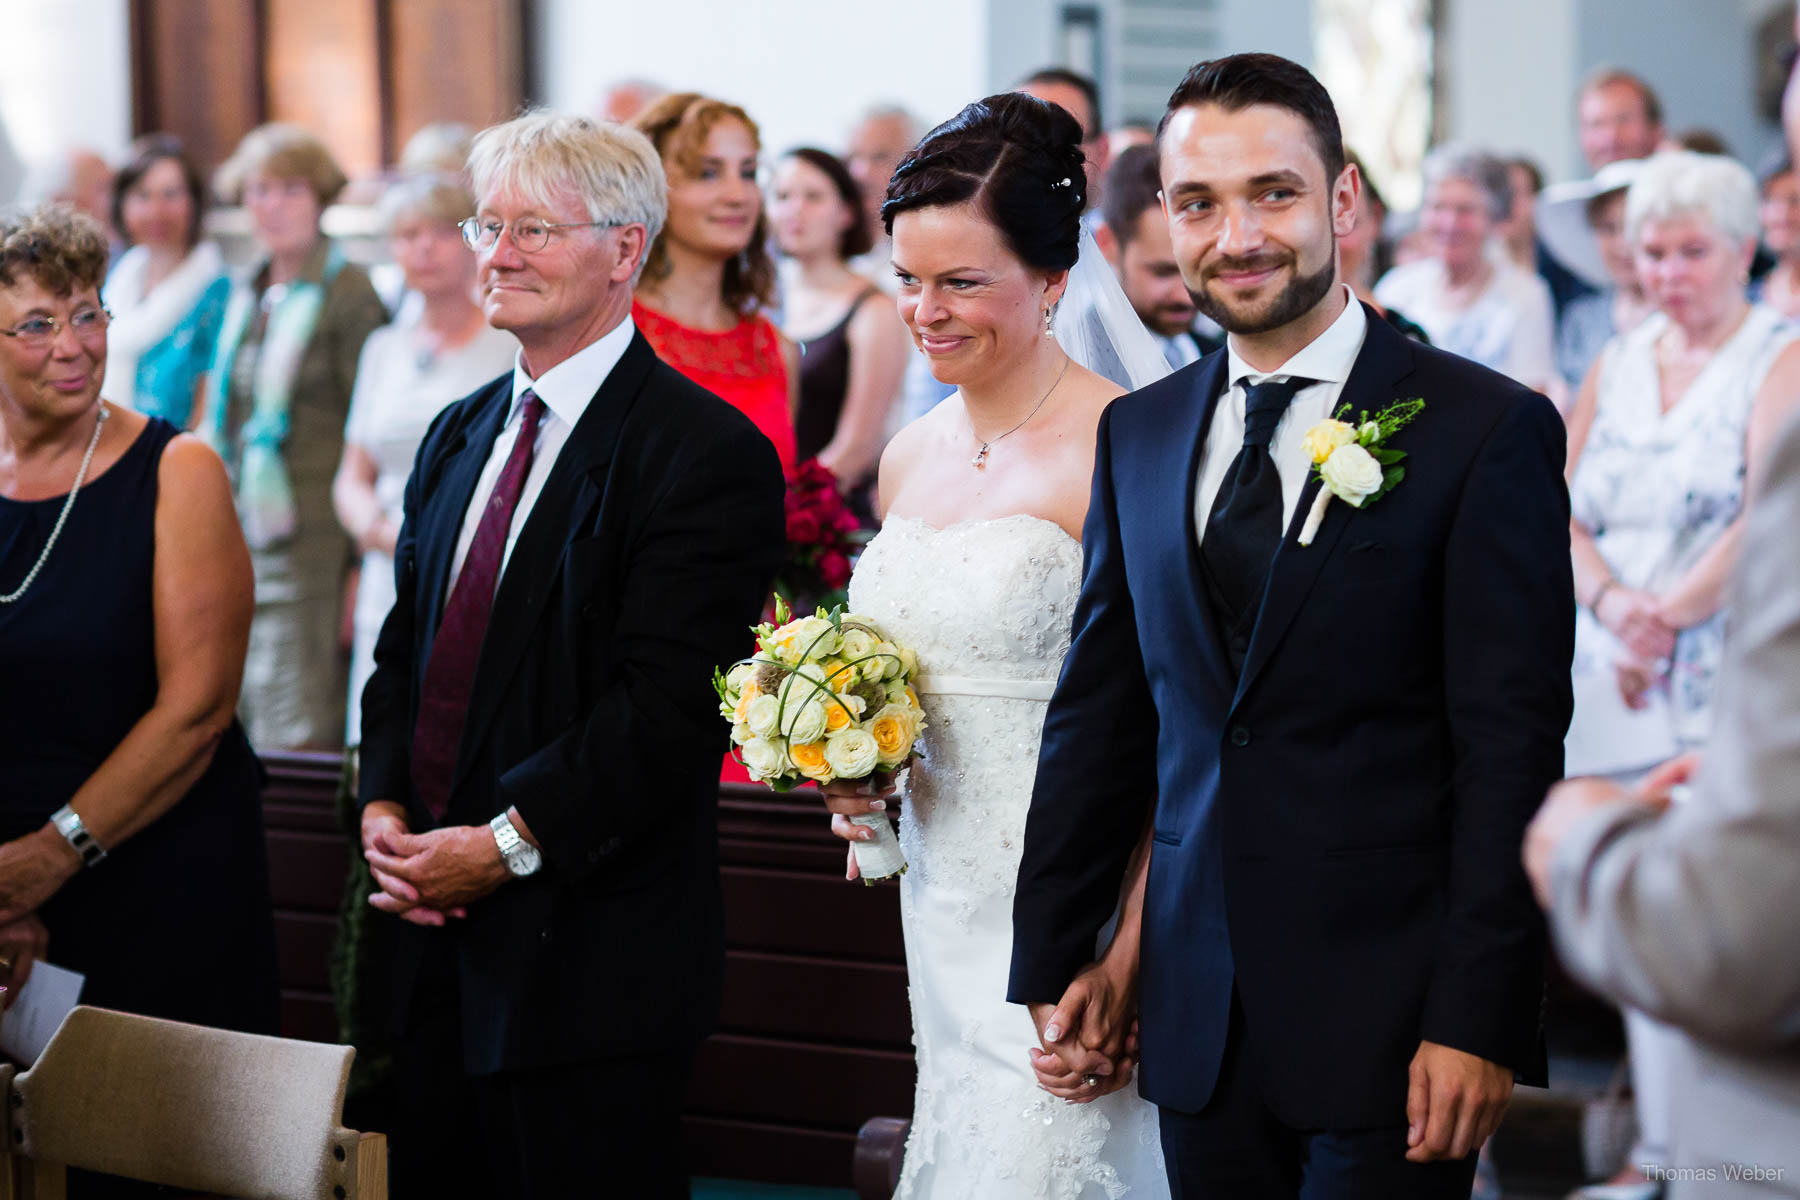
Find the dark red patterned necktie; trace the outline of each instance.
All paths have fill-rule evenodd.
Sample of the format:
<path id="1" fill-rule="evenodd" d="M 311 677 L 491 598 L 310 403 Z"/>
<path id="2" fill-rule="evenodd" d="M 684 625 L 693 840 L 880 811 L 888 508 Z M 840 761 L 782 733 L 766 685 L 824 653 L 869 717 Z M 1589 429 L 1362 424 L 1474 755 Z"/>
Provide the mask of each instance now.
<path id="1" fill-rule="evenodd" d="M 522 396 L 520 431 L 484 510 L 456 582 L 445 605 L 426 669 L 412 745 L 411 772 L 415 792 L 434 817 L 441 819 L 445 814 L 472 687 L 501 569 L 513 516 L 532 462 L 538 428 L 545 406 L 529 389 Z"/>

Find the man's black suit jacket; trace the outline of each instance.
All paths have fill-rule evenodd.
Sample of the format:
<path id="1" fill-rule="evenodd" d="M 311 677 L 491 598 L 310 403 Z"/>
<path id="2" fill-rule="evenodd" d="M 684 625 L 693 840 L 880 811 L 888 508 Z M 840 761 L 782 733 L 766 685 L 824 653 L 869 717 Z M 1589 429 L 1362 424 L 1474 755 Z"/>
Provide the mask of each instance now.
<path id="1" fill-rule="evenodd" d="M 427 953 L 452 954 L 461 990 L 465 1070 L 475 1074 L 692 1046 L 716 1023 L 723 957 L 716 818 L 718 765 L 727 739 L 709 683 L 714 666 L 741 658 L 785 549 L 782 472 L 772 445 L 742 414 L 663 363 L 637 333 L 564 444 L 505 566 L 482 649 L 444 824 L 479 825 L 515 805 L 544 851 L 545 866 L 534 876 L 509 882 L 441 930 L 405 925 L 396 931 L 395 1034 L 405 1034 L 418 967 Z M 376 643 L 374 672 L 364 694 L 360 799 L 404 802 L 415 832 L 436 824 L 414 796 L 409 773 L 410 740 L 457 538 L 474 488 L 512 401 L 510 374 L 446 409 L 424 439 L 405 493 L 405 517 L 396 552 L 397 599 Z"/>
<path id="2" fill-rule="evenodd" d="M 1540 1021 L 1542 922 L 1520 865 L 1522 831 L 1560 769 L 1568 720 L 1574 619 L 1562 422 L 1546 399 L 1472 362 L 1410 341 L 1369 311 L 1366 337 L 1340 399 L 1357 412 L 1422 397 L 1425 411 L 1389 443 L 1409 454 L 1400 486 L 1363 510 L 1334 499 L 1311 546 L 1296 541 L 1320 483 L 1307 484 L 1276 557 L 1241 677 L 1233 679 L 1201 582 L 1193 497 L 1207 429 L 1226 382 L 1223 350 L 1112 405 L 1101 421 L 1074 641 L 1048 711 L 1016 898 L 1011 1000 L 1053 1002 L 1094 953 L 1096 933 L 1115 907 L 1126 860 L 1149 820 L 1153 841 L 1143 920 L 1140 1083 L 1144 1096 L 1179 1111 L 1198 1112 L 1214 1091 L 1234 989 L 1241 1000 L 1248 1053 L 1270 1107 L 1299 1128 L 1342 1129 L 1404 1124 L 1408 1061 L 1426 1039 L 1511 1067 L 1526 1082 L 1544 1082 Z"/>

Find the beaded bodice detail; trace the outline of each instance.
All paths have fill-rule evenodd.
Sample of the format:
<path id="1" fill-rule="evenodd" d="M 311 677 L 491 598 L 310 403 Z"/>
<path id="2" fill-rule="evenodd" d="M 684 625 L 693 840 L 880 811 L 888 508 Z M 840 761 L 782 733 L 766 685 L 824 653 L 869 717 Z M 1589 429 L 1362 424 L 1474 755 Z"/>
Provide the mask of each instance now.
<path id="1" fill-rule="evenodd" d="M 965 684 L 985 680 L 1054 682 L 1068 648 L 1082 565 L 1080 545 L 1056 524 L 1021 515 L 936 528 L 909 518 L 891 518 L 860 559 L 851 587 L 851 607 L 873 619 L 890 638 L 915 650 L 925 680 L 920 694 L 930 722 L 906 782 L 900 833 L 912 882 L 954 891 L 964 916 L 970 918 L 986 899 L 1011 895 L 1022 852 L 1023 834 L 1045 709 L 1044 700 L 932 691 L 932 680 L 954 678 Z"/>
<path id="2" fill-rule="evenodd" d="M 1056 524 L 1026 514 L 939 527 L 892 516 L 863 553 L 850 586 L 850 605 L 918 655 L 920 697 L 929 722 L 912 765 L 901 779 L 900 839 L 910 866 L 899 885 L 919 1076 L 897 1200 L 1166 1200 L 1168 1195 L 1153 1107 L 1138 1097 L 1135 1085 L 1088 1105 L 1069 1105 L 1037 1088 L 1025 1054 L 1036 1033 L 1026 1008 L 1005 1002 L 1011 953 L 1011 910 L 1047 701 L 1069 646 L 1082 569 L 1081 545 Z"/>

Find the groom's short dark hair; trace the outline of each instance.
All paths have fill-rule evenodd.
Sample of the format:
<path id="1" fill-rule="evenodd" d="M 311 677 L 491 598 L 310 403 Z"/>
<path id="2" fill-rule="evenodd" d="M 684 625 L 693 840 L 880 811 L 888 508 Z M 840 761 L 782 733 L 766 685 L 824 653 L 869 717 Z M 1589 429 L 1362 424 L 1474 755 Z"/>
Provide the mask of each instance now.
<path id="1" fill-rule="evenodd" d="M 1216 103 L 1231 113 L 1259 104 L 1289 109 L 1307 122 L 1330 184 L 1342 172 L 1346 161 L 1340 125 L 1333 102 L 1321 83 L 1303 65 L 1269 53 L 1244 53 L 1198 63 L 1190 69 L 1171 95 L 1157 130 L 1158 147 L 1174 113 L 1185 107 Z"/>

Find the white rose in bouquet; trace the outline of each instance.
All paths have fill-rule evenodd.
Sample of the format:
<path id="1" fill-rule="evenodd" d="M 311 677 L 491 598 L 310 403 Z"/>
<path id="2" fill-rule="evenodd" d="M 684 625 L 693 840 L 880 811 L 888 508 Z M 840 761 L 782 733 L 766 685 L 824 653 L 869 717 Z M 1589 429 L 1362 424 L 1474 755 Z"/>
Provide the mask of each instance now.
<path id="1" fill-rule="evenodd" d="M 832 734 L 826 739 L 825 754 L 828 763 L 837 776 L 852 779 L 865 777 L 874 772 L 879 764 L 879 753 L 876 739 L 868 732 L 854 726 Z"/>
<path id="2" fill-rule="evenodd" d="M 778 697 L 770 695 L 759 695 L 752 700 L 746 708 L 745 721 L 753 735 L 761 740 L 778 734 L 777 726 L 781 707 Z"/>
<path id="3" fill-rule="evenodd" d="M 770 739 L 759 736 L 742 745 L 741 752 L 744 766 L 752 780 L 760 782 L 774 778 L 782 774 L 786 768 L 785 747 L 778 739 Z"/>
<path id="4" fill-rule="evenodd" d="M 808 743 L 817 741 L 825 735 L 828 717 L 825 704 L 818 700 L 812 700 L 795 708 L 791 701 L 781 720 L 787 727 L 782 731 L 791 743 Z"/>

